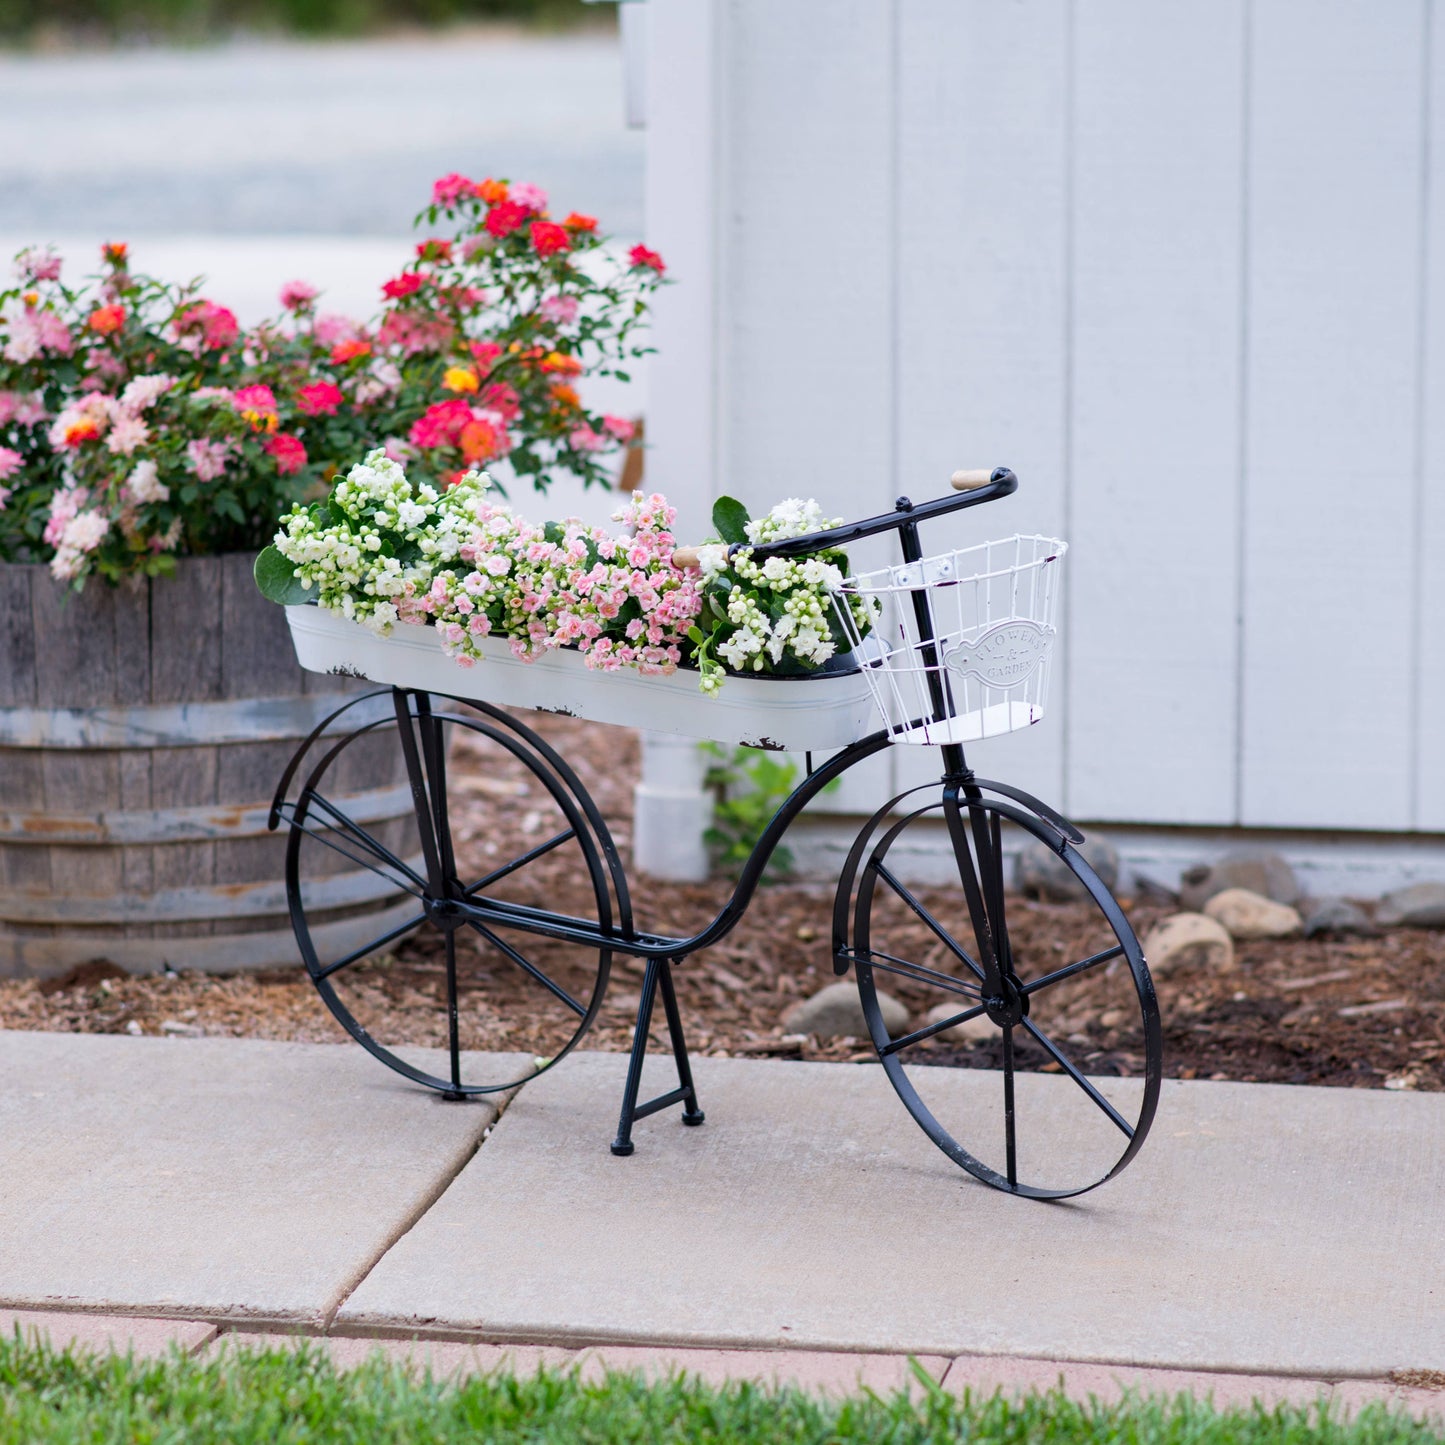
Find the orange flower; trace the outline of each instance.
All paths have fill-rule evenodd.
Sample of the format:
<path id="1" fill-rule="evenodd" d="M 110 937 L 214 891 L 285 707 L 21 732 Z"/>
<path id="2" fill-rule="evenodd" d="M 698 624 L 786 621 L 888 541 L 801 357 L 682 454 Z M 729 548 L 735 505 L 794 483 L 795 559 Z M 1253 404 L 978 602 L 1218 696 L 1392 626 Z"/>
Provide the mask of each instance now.
<path id="1" fill-rule="evenodd" d="M 551 351 L 541 360 L 541 368 L 544 372 L 571 376 L 580 374 L 583 369 L 582 363 L 576 358 L 557 351 Z"/>
<path id="2" fill-rule="evenodd" d="M 597 230 L 597 218 L 576 212 L 571 212 L 562 223 L 567 229 L 582 232 L 591 232 Z"/>
<path id="3" fill-rule="evenodd" d="M 482 419 L 473 419 L 462 428 L 459 438 L 459 444 L 464 460 L 473 465 L 483 463 L 499 455 L 504 449 L 504 434 L 497 427 Z"/>
<path id="4" fill-rule="evenodd" d="M 122 305 L 114 304 L 96 308 L 89 317 L 87 324 L 90 329 L 103 336 L 112 334 L 121 328 L 125 320 L 125 311 Z"/>
<path id="5" fill-rule="evenodd" d="M 451 367 L 446 370 L 442 382 L 444 388 L 455 393 L 475 393 L 479 387 L 479 379 L 475 371 L 461 367 Z"/>
<path id="6" fill-rule="evenodd" d="M 506 183 L 488 178 L 476 184 L 476 193 L 487 205 L 492 206 L 502 204 L 508 199 L 509 189 Z"/>
<path id="7" fill-rule="evenodd" d="M 332 348 L 330 359 L 333 364 L 339 365 L 370 354 L 372 350 L 371 342 L 357 338 L 350 338 L 339 342 Z"/>
<path id="8" fill-rule="evenodd" d="M 552 384 L 549 391 L 558 409 L 574 408 L 580 406 L 580 398 L 576 389 L 564 382 L 559 381 Z"/>
<path id="9" fill-rule="evenodd" d="M 124 265 L 128 256 L 128 244 L 123 242 L 107 242 L 102 245 L 102 258 L 113 265 L 118 266 Z"/>

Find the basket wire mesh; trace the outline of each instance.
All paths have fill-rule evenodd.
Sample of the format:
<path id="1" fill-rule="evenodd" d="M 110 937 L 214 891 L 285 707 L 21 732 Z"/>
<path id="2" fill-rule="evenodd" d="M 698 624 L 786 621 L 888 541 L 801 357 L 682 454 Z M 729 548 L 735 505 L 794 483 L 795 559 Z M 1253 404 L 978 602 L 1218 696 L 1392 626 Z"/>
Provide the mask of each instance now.
<path id="1" fill-rule="evenodd" d="M 835 610 L 887 728 L 896 742 L 932 745 L 969 742 L 1018 730 L 1041 720 L 1048 696 L 1064 541 L 1037 535 L 1018 535 L 847 578 L 834 600 Z"/>

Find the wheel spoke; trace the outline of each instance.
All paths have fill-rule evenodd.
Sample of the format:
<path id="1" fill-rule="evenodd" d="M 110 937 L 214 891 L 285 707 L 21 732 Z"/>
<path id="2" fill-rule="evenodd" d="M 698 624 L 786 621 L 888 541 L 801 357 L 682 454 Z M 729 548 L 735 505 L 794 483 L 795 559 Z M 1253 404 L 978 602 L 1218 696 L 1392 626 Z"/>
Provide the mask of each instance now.
<path id="1" fill-rule="evenodd" d="M 1121 944 L 1107 949 L 1047 974 L 1021 987 L 1021 991 L 1026 994 L 1032 994 L 1053 984 L 1122 955 L 1125 950 Z"/>
<path id="2" fill-rule="evenodd" d="M 375 855 L 378 860 L 394 868 L 411 879 L 419 889 L 424 889 L 425 881 L 401 859 L 322 795 L 313 793 L 308 801 L 321 807 L 358 844 Z"/>
<path id="3" fill-rule="evenodd" d="M 393 885 L 399 890 L 419 899 L 423 896 L 421 889 L 408 881 L 396 877 L 365 857 L 341 845 L 333 835 L 340 831 L 329 827 L 325 832 L 308 827 L 304 822 L 297 822 L 294 812 L 289 817 L 290 825 L 350 861 L 374 873 Z M 415 876 L 410 869 L 404 869 L 409 878 Z"/>
<path id="4" fill-rule="evenodd" d="M 468 924 L 515 964 L 541 984 L 578 1015 L 585 1017 L 588 1009 L 574 998 L 522 955 L 484 925 L 473 919 L 468 919 Z"/>
<path id="5" fill-rule="evenodd" d="M 1010 1188 L 1017 1188 L 1017 1162 L 1014 1078 L 1013 1026 L 1005 1024 L 1002 1030 L 1003 1041 L 1004 1106 L 1005 1120 L 1006 1168 L 1007 1178 Z"/>
<path id="6" fill-rule="evenodd" d="M 967 966 L 982 983 L 984 977 L 983 970 L 977 962 L 964 951 L 948 932 L 918 900 L 913 896 L 881 861 L 873 860 L 869 866 L 886 885 L 917 915 L 957 958 Z"/>
<path id="7" fill-rule="evenodd" d="M 867 962 L 872 967 L 920 982 L 932 983 L 945 991 L 969 998 L 981 998 L 977 987 L 963 982 L 950 975 L 938 972 L 920 964 L 915 964 L 875 950 L 869 950 Z"/>
<path id="8" fill-rule="evenodd" d="M 470 898 L 478 892 L 539 858 L 576 836 L 575 829 L 569 828 L 505 865 L 488 874 L 464 890 L 463 896 Z"/>
<path id="9" fill-rule="evenodd" d="M 410 931 L 425 921 L 426 913 L 422 912 L 381 936 L 371 941 L 321 970 L 314 976 L 318 981 L 323 980 L 363 958 L 370 953 Z"/>
<path id="10" fill-rule="evenodd" d="M 982 1004 L 973 1008 L 965 1010 L 940 1022 L 928 1025 L 909 1034 L 892 1041 L 879 1051 L 881 1057 L 890 1056 L 904 1048 L 932 1037 L 959 1024 L 977 1017 L 986 1012 Z"/>
<path id="11" fill-rule="evenodd" d="M 1026 1029 L 1073 1080 L 1128 1138 L 1132 1140 L 1135 1131 L 1099 1091 L 1032 1021 L 1026 1017 L 1021 1021 Z"/>
<path id="12" fill-rule="evenodd" d="M 449 929 L 445 935 L 446 974 L 448 1019 L 448 1037 L 451 1077 L 454 1092 L 461 1089 L 458 996 L 456 961 L 455 932 Z"/>

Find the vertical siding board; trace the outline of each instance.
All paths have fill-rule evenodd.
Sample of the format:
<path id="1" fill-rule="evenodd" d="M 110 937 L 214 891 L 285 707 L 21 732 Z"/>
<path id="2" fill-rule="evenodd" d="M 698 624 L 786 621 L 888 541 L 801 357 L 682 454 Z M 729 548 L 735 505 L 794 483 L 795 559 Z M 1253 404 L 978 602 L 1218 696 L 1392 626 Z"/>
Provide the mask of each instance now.
<path id="1" fill-rule="evenodd" d="M 788 496 L 816 496 L 831 516 L 867 516 L 894 496 L 891 430 L 893 214 L 889 203 L 893 154 L 893 6 L 872 0 L 839 0 L 823 13 L 814 5 L 779 5 L 770 0 L 737 0 L 727 10 L 719 121 L 727 135 L 722 178 L 719 434 L 718 492 L 734 494 L 756 511 Z M 866 807 L 889 782 L 886 759 L 880 768 L 859 768 L 826 803 L 831 810 Z M 856 566 L 870 555 L 865 545 L 851 558 Z"/>
<path id="2" fill-rule="evenodd" d="M 1368 6 L 1347 0 L 1255 0 L 1252 48 L 1249 223 L 1247 480 L 1245 508 L 1241 819 L 1246 824 L 1402 829 L 1411 826 L 1410 760 L 1414 583 L 1412 572 L 1415 480 L 1423 3 Z"/>
<path id="3" fill-rule="evenodd" d="M 1062 532 L 1064 521 L 1065 308 L 1066 0 L 1010 6 L 975 0 L 944 7 L 927 0 L 900 0 L 897 383 L 899 488 L 917 498 L 943 494 L 954 468 L 1010 464 L 1019 474 L 1022 488 L 1014 498 L 932 528 L 923 540 L 930 551 L 1018 532 Z M 1058 802 L 1062 794 L 1063 686 L 1056 670 L 1052 715 L 1038 728 L 970 747 L 970 763 Z M 908 748 L 897 757 L 900 788 L 937 776 L 937 751 Z"/>
<path id="4" fill-rule="evenodd" d="M 1074 54 L 1072 497 L 1068 714 L 1069 806 L 1081 818 L 1230 823 L 1235 803 L 1237 473 L 1240 415 L 1243 0 L 1141 7 L 1132 0 L 1101 0 L 1077 7 Z"/>
<path id="5" fill-rule="evenodd" d="M 1415 826 L 1423 830 L 1445 832 L 1445 641 L 1445 15 L 1435 3 L 1430 25 L 1428 141 L 1426 187 L 1424 366 L 1421 391 L 1423 456 L 1419 538 L 1417 548 L 1420 643 L 1416 664 L 1419 676 L 1415 747 L 1418 771 Z"/>

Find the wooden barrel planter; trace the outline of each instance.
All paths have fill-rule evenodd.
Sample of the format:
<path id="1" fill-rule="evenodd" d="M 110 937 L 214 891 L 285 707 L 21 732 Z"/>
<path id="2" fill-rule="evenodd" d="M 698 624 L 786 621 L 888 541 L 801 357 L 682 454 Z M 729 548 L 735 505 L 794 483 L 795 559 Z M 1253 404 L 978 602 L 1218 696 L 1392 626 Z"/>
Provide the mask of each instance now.
<path id="1" fill-rule="evenodd" d="M 283 887 L 284 835 L 265 832 L 271 794 L 294 748 L 357 683 L 306 673 L 296 664 L 283 610 L 266 602 L 253 587 L 249 554 L 182 560 L 175 577 L 112 588 L 94 581 L 76 596 L 38 566 L 0 565 L 0 976 L 53 976 L 89 960 L 106 959 L 131 972 L 265 968 L 298 963 Z M 336 800 L 391 846 L 403 846 L 411 800 L 393 730 L 382 728 L 348 748 Z M 308 886 L 314 905 L 326 912 L 330 943 L 357 946 L 410 903 L 375 874 L 336 854 Z M 354 727 L 360 707 L 345 716 Z"/>

